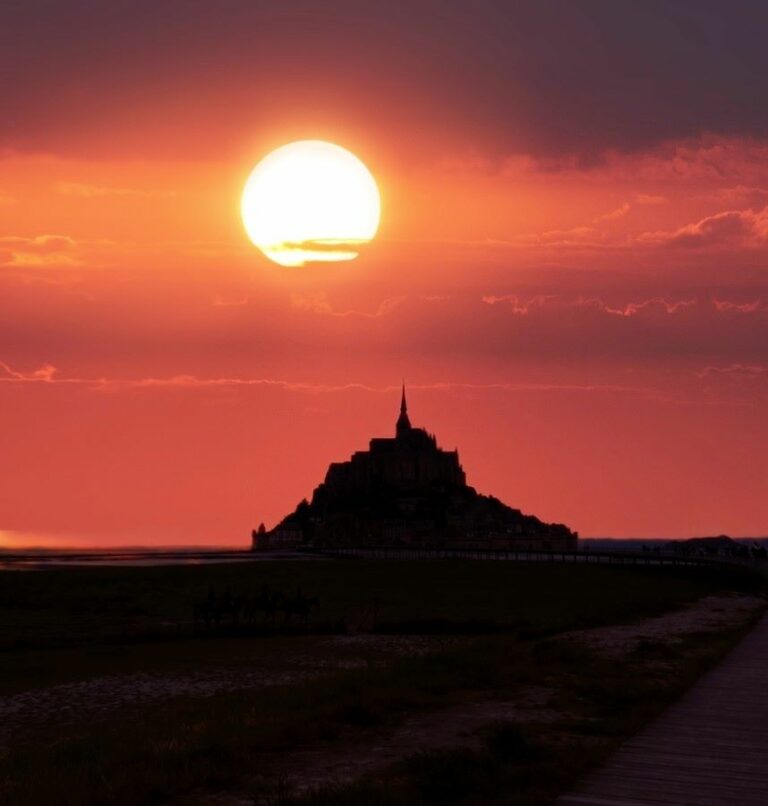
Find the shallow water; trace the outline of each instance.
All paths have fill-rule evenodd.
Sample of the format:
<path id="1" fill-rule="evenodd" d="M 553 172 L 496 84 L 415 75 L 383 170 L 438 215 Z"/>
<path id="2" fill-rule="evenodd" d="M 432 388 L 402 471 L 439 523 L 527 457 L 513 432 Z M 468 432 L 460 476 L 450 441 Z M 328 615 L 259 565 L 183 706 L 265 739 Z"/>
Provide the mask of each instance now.
<path id="1" fill-rule="evenodd" d="M 253 553 L 248 551 L 216 550 L 199 551 L 191 550 L 183 550 L 173 551 L 165 549 L 154 551 L 150 550 L 130 551 L 119 550 L 83 551 L 66 552 L 41 550 L 0 552 L 0 570 L 39 570 L 56 567 L 140 567 L 186 565 L 204 565 L 298 559 L 316 559 L 300 554 L 285 552 L 265 552 Z"/>

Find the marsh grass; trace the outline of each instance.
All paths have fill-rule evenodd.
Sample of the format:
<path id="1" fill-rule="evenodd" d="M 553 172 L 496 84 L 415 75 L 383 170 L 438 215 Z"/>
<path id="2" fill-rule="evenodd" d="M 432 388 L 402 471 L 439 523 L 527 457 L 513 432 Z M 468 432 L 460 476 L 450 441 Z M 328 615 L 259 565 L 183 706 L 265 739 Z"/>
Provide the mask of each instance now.
<path id="1" fill-rule="evenodd" d="M 621 743 L 680 696 L 703 672 L 720 660 L 747 628 L 715 634 L 700 633 L 686 640 L 675 656 L 677 660 L 662 672 L 636 658 L 607 659 L 582 646 L 549 644 L 543 652 L 535 644 L 528 659 L 534 664 L 531 674 L 557 691 L 553 704 L 562 709 L 562 717 L 555 722 L 519 724 L 501 721 L 489 727 L 482 748 L 461 748 L 420 752 L 390 769 L 384 774 L 345 784 L 331 784 L 298 794 L 287 793 L 272 802 L 275 806 L 350 806 L 373 804 L 384 806 L 496 806 L 507 804 L 538 806 L 552 803 L 559 795 L 568 790 L 589 770 L 600 764 Z"/>
<path id="2" fill-rule="evenodd" d="M 278 634 L 193 636 L 172 630 L 159 640 L 156 622 L 182 618 L 194 596 L 208 585 L 242 587 L 268 582 L 273 588 L 299 586 L 322 599 L 315 630 L 338 630 L 345 608 L 377 593 L 384 603 L 381 630 L 426 631 L 435 624 L 463 638 L 450 648 L 420 657 L 404 657 L 299 683 L 193 698 L 183 697 L 115 715 L 111 720 L 62 727 L 53 714 L 50 723 L 0 756 L 0 802 L 12 804 L 80 804 L 197 803 L 203 792 L 231 791 L 253 793 L 254 802 L 281 804 L 415 804 L 544 803 L 681 692 L 736 641 L 736 631 L 695 635 L 671 651 L 645 646 L 625 658 L 607 658 L 581 644 L 556 638 L 562 630 L 618 623 L 659 613 L 703 595 L 753 584 L 747 580 L 665 569 L 613 569 L 483 563 L 276 563 L 273 569 L 237 567 L 72 570 L 18 575 L 5 587 L 0 623 L 10 633 L 31 626 L 27 645 L 0 652 L 0 684 L 15 691 L 30 668 L 37 684 L 63 679 L 81 679 L 118 667 L 127 653 L 129 668 L 160 669 L 207 662 L 247 663 L 247 652 L 272 651 L 279 657 L 283 643 L 295 640 Z M 508 698 L 530 684 L 553 690 L 552 707 L 564 715 L 558 722 L 529 726 L 495 725 L 480 749 L 426 752 L 403 762 L 382 777 L 295 795 L 280 785 L 280 766 L 297 748 L 350 746 L 401 723 L 413 714 L 440 710 L 479 696 Z M 111 603 L 102 622 L 94 605 L 108 591 Z M 91 642 L 86 628 L 92 618 L 98 627 Z"/>
<path id="3" fill-rule="evenodd" d="M 621 739 L 668 704 L 733 643 L 736 633 L 694 637 L 680 655 L 673 674 L 658 674 L 635 658 L 607 659 L 582 646 L 550 640 L 543 644 L 500 637 L 475 639 L 466 646 L 427 657 L 401 659 L 384 668 L 351 671 L 328 678 L 261 692 L 242 692 L 206 698 L 173 701 L 138 718 L 125 717 L 12 749 L 0 762 L 0 797 L 5 803 L 60 804 L 180 802 L 195 802 L 195 793 L 225 789 L 251 791 L 259 775 L 275 789 L 275 762 L 297 748 L 354 744 L 370 734 L 399 724 L 411 714 L 445 708 L 479 694 L 508 698 L 522 687 L 535 682 L 557 692 L 552 704 L 566 716 L 554 723 L 525 726 L 502 723 L 490 727 L 483 749 L 424 752 L 398 765 L 383 779 L 320 789 L 297 798 L 287 791 L 274 798 L 280 804 L 371 803 L 435 804 L 540 803 L 570 784 L 585 767 L 598 762 Z M 504 793 L 515 792 L 515 799 L 504 799 Z"/>
<path id="4" fill-rule="evenodd" d="M 121 640 L 167 640 L 190 634 L 194 603 L 206 597 L 208 589 L 255 594 L 263 585 L 292 595 L 298 588 L 320 600 L 312 616 L 312 629 L 317 632 L 340 631 L 348 609 L 379 599 L 382 607 L 376 630 L 383 632 L 467 632 L 530 631 L 533 638 L 541 632 L 604 624 L 662 612 L 675 602 L 684 602 L 718 590 L 731 590 L 754 586 L 753 580 L 739 573 L 694 568 L 577 566 L 539 563 L 464 561 L 361 561 L 350 560 L 121 568 L 56 568 L 31 572 L 0 571 L 0 648 L 29 648 Z M 269 632 L 269 624 L 258 624 L 255 632 Z"/>

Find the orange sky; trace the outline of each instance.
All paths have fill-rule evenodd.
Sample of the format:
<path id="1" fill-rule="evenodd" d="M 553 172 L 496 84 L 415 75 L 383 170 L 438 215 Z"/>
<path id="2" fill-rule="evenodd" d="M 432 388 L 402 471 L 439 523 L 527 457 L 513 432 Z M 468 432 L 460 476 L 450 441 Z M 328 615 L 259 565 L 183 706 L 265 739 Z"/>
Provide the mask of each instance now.
<path id="1" fill-rule="evenodd" d="M 394 429 L 400 379 L 406 376 L 413 422 L 434 431 L 444 448 L 458 447 L 470 483 L 544 519 L 564 522 L 584 535 L 653 536 L 768 534 L 768 280 L 768 132 L 737 105 L 752 42 L 746 30 L 722 34 L 737 37 L 708 100 L 695 94 L 709 64 L 706 37 L 683 56 L 691 78 L 683 114 L 634 83 L 645 27 L 605 14 L 600 23 L 626 44 L 624 56 L 606 39 L 604 58 L 621 58 L 634 102 L 618 109 L 612 76 L 596 61 L 552 76 L 535 38 L 498 40 L 497 25 L 468 32 L 467 75 L 451 67 L 463 17 L 445 13 L 439 43 L 417 19 L 405 27 L 406 7 L 352 19 L 358 35 L 340 56 L 334 28 L 312 12 L 287 19 L 290 36 L 310 37 L 312 59 L 285 60 L 274 47 L 257 66 L 239 31 L 248 7 L 233 3 L 199 53 L 206 26 L 197 3 L 183 26 L 144 6 L 126 22 L 116 2 L 76 29 L 80 50 L 59 34 L 65 22 L 52 8 L 40 40 L 60 68 L 58 78 L 38 71 L 36 60 L 16 61 L 18 109 L 0 134 L 0 544 L 244 543 L 259 520 L 272 525 L 320 482 L 327 466 Z M 237 211 L 243 182 L 263 153 L 284 142 L 309 136 L 335 141 L 362 157 L 380 183 L 383 214 L 378 237 L 355 262 L 287 269 L 269 263 L 247 240 Z M 589 108 L 576 104 L 578 69 L 592 81 Z M 557 126 L 539 97 L 556 92 L 563 114 Z M 572 48 L 598 34 L 578 16 Z M 545 24 L 534 4 L 524 5 L 526 31 Z M 673 54 L 678 28 L 670 22 L 660 35 Z M 128 49 L 146 58 L 129 64 L 117 57 Z M 16 34 L 32 24 L 20 10 Z M 268 25 L 287 22 L 261 10 Z M 653 111 L 658 125 L 642 128 Z"/>

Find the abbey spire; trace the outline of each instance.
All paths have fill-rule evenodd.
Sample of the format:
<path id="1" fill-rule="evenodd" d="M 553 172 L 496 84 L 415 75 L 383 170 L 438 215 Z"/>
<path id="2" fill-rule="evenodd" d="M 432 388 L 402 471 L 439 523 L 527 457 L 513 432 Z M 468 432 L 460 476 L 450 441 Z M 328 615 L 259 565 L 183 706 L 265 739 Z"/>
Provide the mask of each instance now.
<path id="1" fill-rule="evenodd" d="M 407 412 L 407 406 L 405 388 L 405 386 L 403 382 L 401 399 L 400 414 L 396 426 L 396 436 L 400 437 L 404 436 L 410 432 L 412 428 Z"/>

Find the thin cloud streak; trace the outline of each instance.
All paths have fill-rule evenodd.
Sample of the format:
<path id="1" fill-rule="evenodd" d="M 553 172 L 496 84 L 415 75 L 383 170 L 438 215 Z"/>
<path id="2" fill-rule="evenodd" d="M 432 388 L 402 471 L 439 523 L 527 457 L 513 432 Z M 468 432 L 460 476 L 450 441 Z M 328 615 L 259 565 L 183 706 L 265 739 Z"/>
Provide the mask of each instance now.
<path id="1" fill-rule="evenodd" d="M 337 310 L 329 302 L 324 292 L 319 292 L 309 296 L 292 295 L 291 302 L 293 307 L 303 311 L 307 311 L 318 314 L 344 318 L 349 317 L 355 317 L 375 319 L 389 314 L 409 298 L 404 295 L 385 299 L 372 311 L 364 311 L 351 309 L 345 310 Z"/>
<path id="2" fill-rule="evenodd" d="M 139 188 L 102 186 L 75 182 L 56 182 L 53 189 L 59 194 L 81 198 L 88 198 L 130 197 L 147 199 L 152 198 L 172 198 L 176 196 L 175 191 L 148 190 Z"/>
<path id="3" fill-rule="evenodd" d="M 525 301 L 518 295 L 487 295 L 482 297 L 482 302 L 491 305 L 508 305 L 513 314 L 526 316 L 536 310 L 550 306 L 562 308 L 590 308 L 613 316 L 632 317 L 650 310 L 671 315 L 677 314 L 691 308 L 698 307 L 714 312 L 751 314 L 767 311 L 768 307 L 759 299 L 744 303 L 740 303 L 714 298 L 704 299 L 692 298 L 676 300 L 668 300 L 662 297 L 655 297 L 637 302 L 629 302 L 621 306 L 610 305 L 597 297 L 579 297 L 571 299 L 561 297 L 557 295 L 537 295 Z"/>
<path id="4" fill-rule="evenodd" d="M 261 387 L 271 387 L 299 393 L 318 394 L 358 391 L 376 394 L 391 394 L 399 389 L 398 385 L 372 385 L 358 382 L 335 384 L 310 383 L 271 378 L 223 377 L 207 378 L 194 375 L 178 375 L 166 377 L 151 377 L 135 379 L 113 378 L 86 378 L 61 376 L 56 367 L 46 364 L 30 372 L 20 372 L 0 360 L 0 369 L 6 373 L 0 376 L 0 383 L 63 385 L 82 386 L 97 392 L 115 392 L 140 389 L 187 389 Z M 488 382 L 478 383 L 459 381 L 442 381 L 430 383 L 418 383 L 408 384 L 410 389 L 418 391 L 508 391 L 598 393 L 639 395 L 662 399 L 671 399 L 667 394 L 655 387 L 607 383 Z"/>

